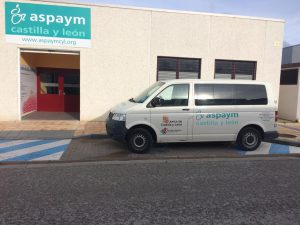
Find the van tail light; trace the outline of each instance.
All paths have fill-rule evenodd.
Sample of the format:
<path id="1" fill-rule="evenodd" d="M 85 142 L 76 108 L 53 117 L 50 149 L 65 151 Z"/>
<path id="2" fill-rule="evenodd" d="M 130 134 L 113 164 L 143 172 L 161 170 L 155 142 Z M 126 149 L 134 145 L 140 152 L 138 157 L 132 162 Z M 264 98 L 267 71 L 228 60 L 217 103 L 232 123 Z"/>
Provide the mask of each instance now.
<path id="1" fill-rule="evenodd" d="M 279 117 L 278 112 L 279 111 L 275 111 L 275 122 L 277 122 Z"/>

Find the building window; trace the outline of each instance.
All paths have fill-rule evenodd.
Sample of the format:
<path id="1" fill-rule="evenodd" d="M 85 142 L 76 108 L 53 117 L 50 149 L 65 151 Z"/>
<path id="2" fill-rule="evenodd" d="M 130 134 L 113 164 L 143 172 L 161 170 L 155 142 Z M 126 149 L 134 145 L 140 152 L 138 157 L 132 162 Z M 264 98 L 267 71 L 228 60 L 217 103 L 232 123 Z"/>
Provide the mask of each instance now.
<path id="1" fill-rule="evenodd" d="M 282 70 L 281 73 L 280 81 L 280 85 L 297 85 L 298 83 L 298 69 L 291 69 L 287 70 Z"/>
<path id="2" fill-rule="evenodd" d="M 201 59 L 182 58 L 170 57 L 158 57 L 157 64 L 158 68 L 157 73 L 157 80 L 161 80 L 180 79 L 199 79 L 200 77 L 201 63 Z"/>
<path id="3" fill-rule="evenodd" d="M 195 106 L 222 105 L 264 105 L 268 104 L 266 89 L 264 85 L 258 85 L 236 84 L 195 84 Z"/>
<path id="4" fill-rule="evenodd" d="M 246 61 L 239 61 L 219 60 L 215 60 L 215 79 L 232 79 L 251 80 L 255 80 L 256 70 L 256 62 Z"/>

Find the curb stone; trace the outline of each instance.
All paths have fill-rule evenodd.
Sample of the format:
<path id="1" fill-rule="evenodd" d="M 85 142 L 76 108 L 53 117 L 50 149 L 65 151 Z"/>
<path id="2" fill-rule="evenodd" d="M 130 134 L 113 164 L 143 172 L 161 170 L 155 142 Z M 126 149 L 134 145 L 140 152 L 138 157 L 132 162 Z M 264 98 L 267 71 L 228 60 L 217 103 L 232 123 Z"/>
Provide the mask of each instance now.
<path id="1" fill-rule="evenodd" d="M 71 164 L 76 163 L 91 163 L 114 164 L 128 164 L 143 163 L 162 162 L 166 163 L 172 161 L 185 161 L 183 162 L 202 160 L 245 160 L 249 159 L 258 160 L 268 159 L 272 160 L 281 159 L 291 159 L 300 160 L 300 154 L 296 154 L 285 154 L 263 155 L 256 155 L 234 156 L 220 156 L 222 157 L 214 156 L 192 157 L 170 157 L 160 158 L 138 159 L 112 159 L 110 158 L 104 159 L 76 160 L 59 160 L 37 161 L 24 161 L 4 162 L 0 162 L 0 167 L 4 166 L 25 165 L 46 165 L 44 164 L 53 165 Z"/>
<path id="2" fill-rule="evenodd" d="M 0 140 L 36 140 L 34 139 L 43 140 L 59 139 L 63 140 L 64 139 L 105 139 L 109 138 L 107 134 L 91 134 L 87 135 L 75 136 L 69 137 L 65 136 L 59 137 L 42 137 L 32 136 L 24 137 L 26 136 L 20 137 L 1 137 L 0 135 Z"/>

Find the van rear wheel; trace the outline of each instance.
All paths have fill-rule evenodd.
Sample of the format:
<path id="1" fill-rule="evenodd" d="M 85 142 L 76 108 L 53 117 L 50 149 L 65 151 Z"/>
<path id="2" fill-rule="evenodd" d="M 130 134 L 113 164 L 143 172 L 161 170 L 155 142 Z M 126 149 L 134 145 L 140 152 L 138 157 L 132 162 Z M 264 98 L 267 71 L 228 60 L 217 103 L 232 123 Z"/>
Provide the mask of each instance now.
<path id="1" fill-rule="evenodd" d="M 257 149 L 260 146 L 262 138 L 260 132 L 256 129 L 252 127 L 246 127 L 239 132 L 237 139 L 237 143 L 240 148 L 245 151 L 253 151 Z"/>
<path id="2" fill-rule="evenodd" d="M 130 132 L 128 136 L 127 141 L 130 151 L 132 151 L 134 153 L 140 153 L 138 154 L 146 153 L 152 146 L 153 142 L 153 138 L 150 132 L 147 130 L 143 128 L 136 128 Z"/>

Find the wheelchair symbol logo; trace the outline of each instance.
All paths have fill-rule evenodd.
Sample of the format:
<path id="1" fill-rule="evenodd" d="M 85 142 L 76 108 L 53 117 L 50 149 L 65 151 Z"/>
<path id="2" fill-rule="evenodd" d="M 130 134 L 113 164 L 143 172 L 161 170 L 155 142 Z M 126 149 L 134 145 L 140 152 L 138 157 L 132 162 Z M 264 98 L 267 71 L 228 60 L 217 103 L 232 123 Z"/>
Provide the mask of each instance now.
<path id="1" fill-rule="evenodd" d="M 12 24 L 16 25 L 20 23 L 21 21 L 25 21 L 26 14 L 19 13 L 21 12 L 20 6 L 19 8 L 19 4 L 17 4 L 15 8 L 11 10 L 11 20 Z"/>

